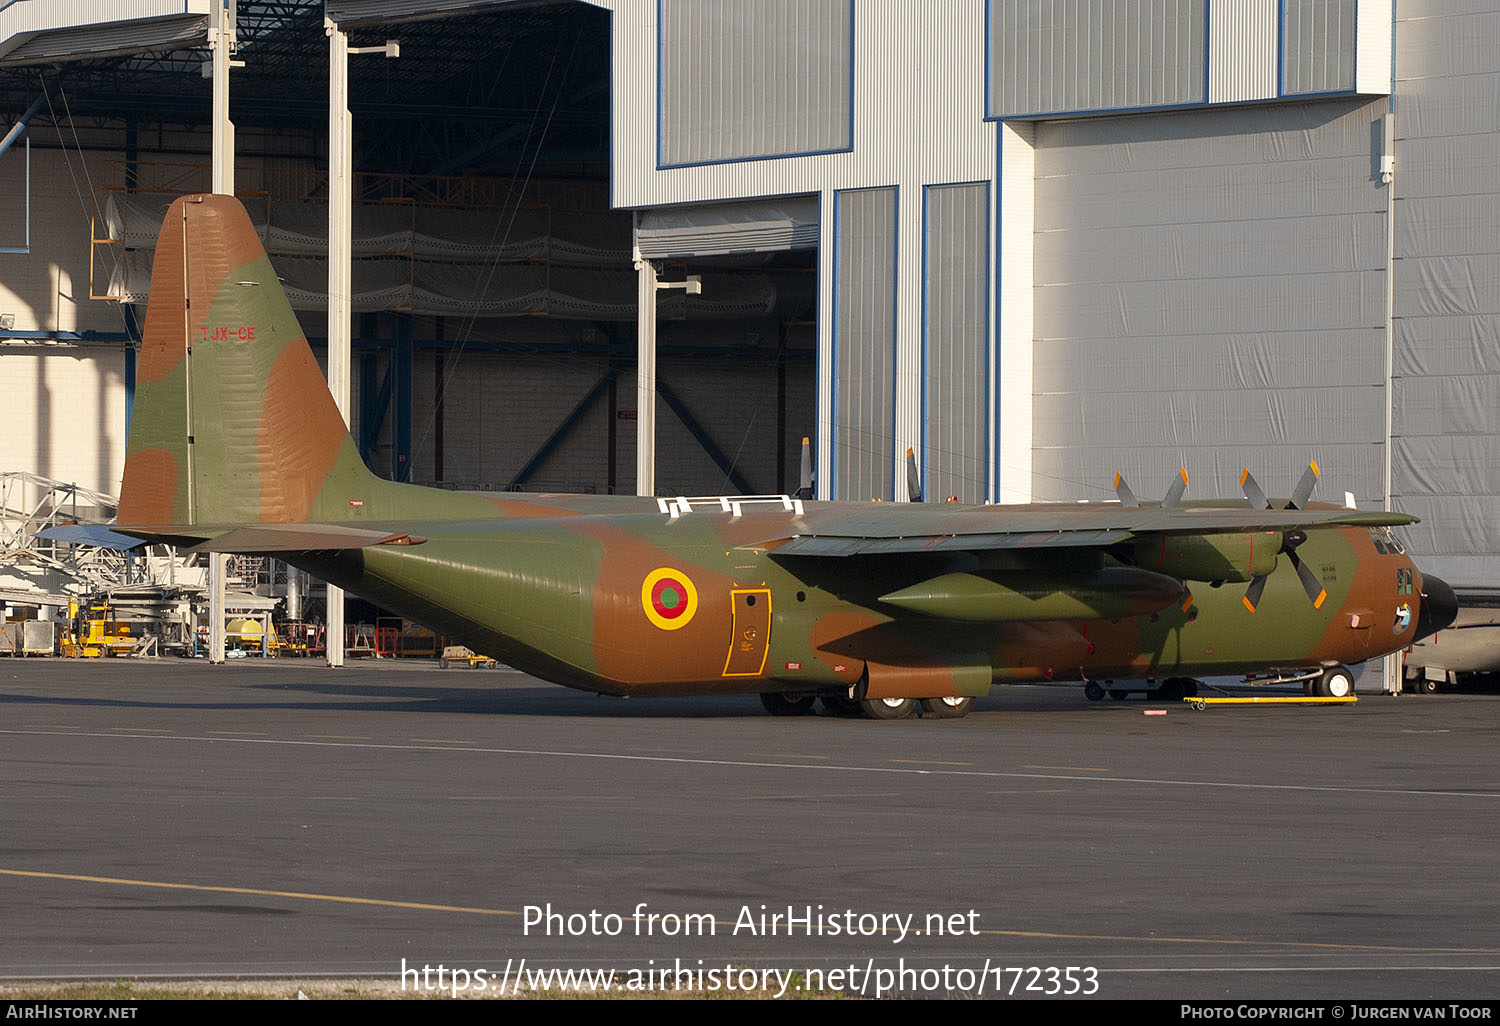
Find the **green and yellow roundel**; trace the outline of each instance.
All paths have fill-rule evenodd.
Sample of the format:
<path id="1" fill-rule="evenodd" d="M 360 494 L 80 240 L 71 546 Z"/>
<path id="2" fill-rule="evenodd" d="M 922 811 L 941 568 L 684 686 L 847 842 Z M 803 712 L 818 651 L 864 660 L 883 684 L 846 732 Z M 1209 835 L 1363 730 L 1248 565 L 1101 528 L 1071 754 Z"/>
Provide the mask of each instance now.
<path id="1" fill-rule="evenodd" d="M 663 630 L 675 630 L 687 625 L 695 614 L 698 604 L 698 595 L 689 577 L 678 569 L 660 568 L 649 573 L 643 583 L 641 593 L 642 605 L 646 615 L 653 625 Z"/>

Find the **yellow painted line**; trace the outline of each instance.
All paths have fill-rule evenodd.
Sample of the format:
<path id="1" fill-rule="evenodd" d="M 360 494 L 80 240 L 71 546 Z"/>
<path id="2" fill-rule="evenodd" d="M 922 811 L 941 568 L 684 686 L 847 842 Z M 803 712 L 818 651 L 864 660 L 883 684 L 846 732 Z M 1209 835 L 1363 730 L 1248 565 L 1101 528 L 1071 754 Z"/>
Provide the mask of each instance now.
<path id="1" fill-rule="evenodd" d="M 973 766 L 972 762 L 954 762 L 922 760 L 890 759 L 889 762 L 906 764 L 927 765 L 962 766 Z"/>
<path id="2" fill-rule="evenodd" d="M 210 893 L 221 893 L 426 911 L 450 912 L 491 916 L 522 916 L 521 911 L 447 905 L 291 891 L 180 883 L 8 869 L 0 868 L 0 876 Z M 1074 940 L 1184 945 L 1195 944 L 1223 947 L 1374 952 L 1500 954 L 1500 947 L 1429 947 L 1347 944 L 1328 942 L 1234 939 L 1199 937 L 1097 935 L 1011 930 L 981 929 L 978 935 L 1033 939 Z M 736 924 L 727 920 L 713 920 L 716 926 L 731 928 Z M 636 916 L 621 916 L 624 921 L 638 921 Z"/>
<path id="3" fill-rule="evenodd" d="M 478 743 L 470 740 L 439 739 L 417 738 L 408 739 L 415 743 L 434 743 L 464 745 L 472 745 Z"/>
<path id="4" fill-rule="evenodd" d="M 1352 704 L 1358 701 L 1357 695 L 1342 697 L 1294 696 L 1272 696 L 1184 698 L 1183 702 L 1192 705 L 1204 704 L 1231 705 L 1266 704 Z"/>
<path id="5" fill-rule="evenodd" d="M 313 738 L 335 740 L 368 740 L 370 736 L 342 735 L 318 734 L 308 734 L 302 736 Z"/>
<path id="6" fill-rule="evenodd" d="M 1055 770 L 1060 770 L 1090 772 L 1110 772 L 1109 768 L 1066 766 L 1033 765 L 1024 765 L 1023 768 L 1028 769 Z"/>
<path id="7" fill-rule="evenodd" d="M 0 869 L 0 875 L 8 876 L 160 889 L 181 890 L 208 893 L 221 893 L 409 909 L 500 916 L 520 916 L 519 911 L 433 904 L 313 893 L 237 887 L 180 883 L 5 869 Z"/>
<path id="8" fill-rule="evenodd" d="M 36 724 L 35 724 L 25 725 L 35 729 L 67 729 L 71 730 L 82 729 L 79 725 Z"/>
<path id="9" fill-rule="evenodd" d="M 205 734 L 233 736 L 269 736 L 267 732 L 241 731 L 207 730 Z"/>
<path id="10" fill-rule="evenodd" d="M 993 790 L 985 793 L 996 795 L 1046 794 L 1067 793 L 1067 789 L 1057 788 L 1059 789 L 1021 789 Z"/>

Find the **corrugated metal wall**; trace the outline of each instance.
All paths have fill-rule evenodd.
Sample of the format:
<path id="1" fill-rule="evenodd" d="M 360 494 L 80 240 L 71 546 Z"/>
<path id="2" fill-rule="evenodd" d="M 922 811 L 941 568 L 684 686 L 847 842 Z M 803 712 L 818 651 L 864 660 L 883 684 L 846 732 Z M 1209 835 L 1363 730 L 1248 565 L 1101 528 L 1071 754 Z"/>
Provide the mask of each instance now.
<path id="1" fill-rule="evenodd" d="M 1352 90 L 1355 86 L 1356 24 L 1357 0 L 1282 0 L 1284 12 L 1283 39 L 1283 93 L 1302 94 Z"/>
<path id="2" fill-rule="evenodd" d="M 927 499 L 956 496 L 963 502 L 978 503 L 987 497 L 990 477 L 987 432 L 991 396 L 988 323 L 989 215 L 989 186 L 985 183 L 933 186 L 926 190 L 924 309 L 923 486 Z"/>
<path id="3" fill-rule="evenodd" d="M 1096 110 L 1113 110 L 1197 103 L 1205 101 L 1206 0 L 1019 0 L 1015 2 L 991 2 L 989 14 L 990 69 L 988 111 L 991 116 L 1016 116 Z"/>
<path id="4" fill-rule="evenodd" d="M 1397 29 L 1396 150 L 1396 339 L 1393 489 L 1397 508 L 1423 517 L 1423 524 L 1404 530 L 1418 564 L 1457 585 L 1494 587 L 1500 584 L 1500 283 L 1500 111 L 1492 99 L 1500 89 L 1500 1 L 1476 0 L 1457 6 L 1448 0 L 1401 0 Z"/>
<path id="5" fill-rule="evenodd" d="M 894 419 L 894 388 L 896 333 L 897 241 L 897 189 L 891 188 L 837 192 L 835 202 L 834 364 L 835 385 L 832 400 L 836 496 L 848 499 L 894 499 L 892 474 L 895 462 Z"/>
<path id="6" fill-rule="evenodd" d="M 660 0 L 660 165 L 667 166 L 844 150 L 853 146 L 852 102 L 853 0 Z"/>
<path id="7" fill-rule="evenodd" d="M 1238 471 L 1250 466 L 1270 492 L 1286 494 L 1303 464 L 1314 457 L 1324 469 L 1324 498 L 1352 489 L 1366 505 L 1382 497 L 1384 421 L 1384 194 L 1372 179 L 1372 136 L 1386 103 L 1331 100 L 1310 103 L 1040 124 L 1037 131 L 1035 420 L 1034 487 L 1037 499 L 1106 498 L 1114 471 L 1124 471 L 1139 495 L 1160 494 L 1179 466 L 1188 467 L 1194 496 L 1237 495 Z"/>
<path id="8" fill-rule="evenodd" d="M 1210 103 L 1237 102 L 1276 97 L 1278 90 L 1278 10 L 1276 5 L 1262 0 L 1211 0 L 1209 23 L 1209 68 L 1208 99 Z"/>

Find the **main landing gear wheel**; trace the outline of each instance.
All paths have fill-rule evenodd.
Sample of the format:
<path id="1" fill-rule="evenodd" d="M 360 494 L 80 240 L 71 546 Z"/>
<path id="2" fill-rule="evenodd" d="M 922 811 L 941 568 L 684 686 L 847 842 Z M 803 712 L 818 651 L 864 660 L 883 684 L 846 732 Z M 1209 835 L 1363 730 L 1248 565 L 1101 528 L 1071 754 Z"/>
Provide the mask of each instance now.
<path id="1" fill-rule="evenodd" d="M 973 697 L 942 697 L 920 699 L 921 710 L 924 717 L 941 719 L 948 718 L 960 718 L 965 716 L 972 710 Z"/>
<path id="2" fill-rule="evenodd" d="M 760 699 L 767 712 L 774 716 L 798 716 L 809 715 L 814 712 L 815 696 L 806 694 L 774 692 L 760 694 Z"/>
<path id="3" fill-rule="evenodd" d="M 1351 671 L 1346 667 L 1340 665 L 1325 670 L 1322 675 L 1313 682 L 1313 694 L 1318 697 L 1346 698 L 1354 694 L 1354 685 Z"/>
<path id="4" fill-rule="evenodd" d="M 1101 685 L 1094 681 L 1087 681 L 1084 687 L 1084 694 L 1087 699 L 1091 701 L 1100 701 L 1105 697 L 1106 691 Z"/>
<path id="5" fill-rule="evenodd" d="M 1413 682 L 1412 690 L 1417 693 L 1426 694 L 1435 694 L 1438 689 L 1438 682 L 1424 677 L 1418 679 Z"/>
<path id="6" fill-rule="evenodd" d="M 910 718 L 914 713 L 917 705 L 916 700 L 908 698 L 887 698 L 883 699 L 862 699 L 858 704 L 864 716 L 868 718 L 882 720 L 893 720 Z"/>
<path id="7" fill-rule="evenodd" d="M 863 715 L 863 711 L 859 702 L 840 695 L 823 695 L 820 700 L 824 708 L 834 715 L 842 717 L 857 717 Z"/>

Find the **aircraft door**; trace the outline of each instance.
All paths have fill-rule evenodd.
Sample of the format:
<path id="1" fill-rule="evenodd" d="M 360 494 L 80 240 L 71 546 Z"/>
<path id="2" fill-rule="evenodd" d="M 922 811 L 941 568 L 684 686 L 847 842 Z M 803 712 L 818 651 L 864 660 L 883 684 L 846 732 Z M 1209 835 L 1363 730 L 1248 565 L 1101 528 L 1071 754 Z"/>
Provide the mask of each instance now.
<path id="1" fill-rule="evenodd" d="M 768 653 L 771 624 L 771 596 L 768 588 L 754 589 L 733 589 L 731 593 L 733 617 L 730 643 L 723 675 L 727 677 L 760 676 L 763 672 Z"/>

